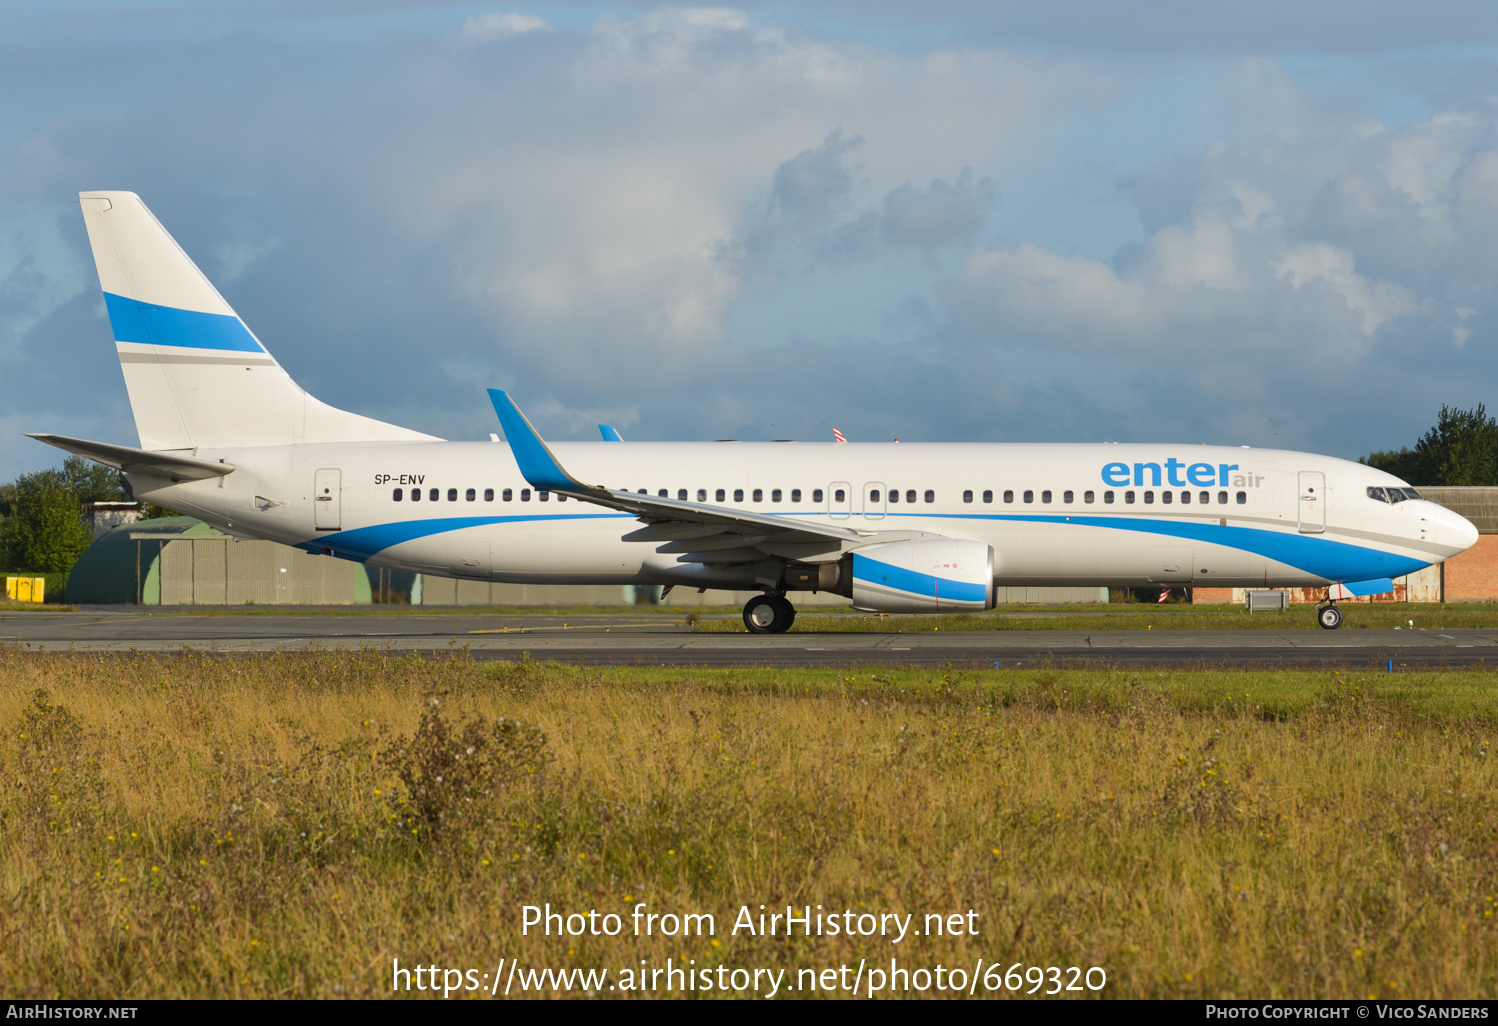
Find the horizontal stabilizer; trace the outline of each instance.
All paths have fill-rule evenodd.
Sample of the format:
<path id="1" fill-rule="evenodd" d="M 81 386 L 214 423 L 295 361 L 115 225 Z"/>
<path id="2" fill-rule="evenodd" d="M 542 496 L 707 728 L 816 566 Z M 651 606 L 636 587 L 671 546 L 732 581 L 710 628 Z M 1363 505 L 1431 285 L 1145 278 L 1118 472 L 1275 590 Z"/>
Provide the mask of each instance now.
<path id="1" fill-rule="evenodd" d="M 165 478 L 175 481 L 184 480 L 199 480 L 225 476 L 235 471 L 234 465 L 221 462 L 211 462 L 159 452 L 153 452 L 121 446 L 49 434 L 28 434 L 31 438 L 123 471 Z"/>

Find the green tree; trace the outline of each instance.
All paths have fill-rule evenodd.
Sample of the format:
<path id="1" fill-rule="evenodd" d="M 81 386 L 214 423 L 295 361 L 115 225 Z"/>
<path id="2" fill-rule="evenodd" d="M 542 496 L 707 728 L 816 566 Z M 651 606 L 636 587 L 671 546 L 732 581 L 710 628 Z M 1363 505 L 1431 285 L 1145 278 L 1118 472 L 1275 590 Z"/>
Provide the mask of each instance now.
<path id="1" fill-rule="evenodd" d="M 1483 404 L 1479 403 L 1473 410 L 1462 410 L 1443 405 L 1436 425 L 1424 434 L 1412 448 L 1372 452 L 1360 461 L 1390 473 L 1414 485 L 1485 486 L 1498 485 L 1498 421 L 1487 415 Z"/>
<path id="2" fill-rule="evenodd" d="M 59 475 L 59 484 L 77 497 L 80 503 L 98 501 L 124 501 L 129 498 L 122 481 L 119 471 L 76 455 L 70 455 L 65 460 Z"/>
<path id="3" fill-rule="evenodd" d="M 91 531 L 82 523 L 79 499 L 75 493 L 63 486 L 58 471 L 43 471 L 18 477 L 11 492 L 4 534 L 4 562 L 14 569 L 47 573 L 68 571 L 93 540 Z"/>

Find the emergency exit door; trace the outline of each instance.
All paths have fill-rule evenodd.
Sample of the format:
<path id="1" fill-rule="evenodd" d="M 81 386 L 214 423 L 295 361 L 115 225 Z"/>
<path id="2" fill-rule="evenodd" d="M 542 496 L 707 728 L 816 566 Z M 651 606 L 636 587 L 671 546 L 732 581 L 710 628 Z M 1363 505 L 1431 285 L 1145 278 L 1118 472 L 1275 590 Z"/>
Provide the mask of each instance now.
<path id="1" fill-rule="evenodd" d="M 1299 475 L 1298 506 L 1299 533 L 1324 533 L 1326 522 L 1326 508 L 1325 477 L 1322 472 L 1301 471 Z"/>
<path id="2" fill-rule="evenodd" d="M 341 530 L 341 473 L 339 469 L 320 469 L 315 472 L 314 493 L 314 510 L 315 530 Z"/>

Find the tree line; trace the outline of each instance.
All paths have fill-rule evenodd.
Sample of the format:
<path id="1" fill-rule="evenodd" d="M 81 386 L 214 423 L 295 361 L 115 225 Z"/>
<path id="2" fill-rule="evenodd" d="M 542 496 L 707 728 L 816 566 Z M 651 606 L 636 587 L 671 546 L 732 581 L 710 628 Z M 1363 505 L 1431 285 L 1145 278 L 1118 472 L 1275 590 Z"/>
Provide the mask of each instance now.
<path id="1" fill-rule="evenodd" d="M 14 481 L 0 486 L 0 567 L 15 571 L 44 573 L 67 572 L 94 539 L 91 528 L 82 520 L 82 503 L 102 501 L 127 501 L 129 497 L 119 472 L 78 456 L 69 456 L 61 468 L 51 468 L 20 475 Z M 142 518 L 170 514 L 149 505 L 142 510 Z"/>
<path id="2" fill-rule="evenodd" d="M 1498 486 L 1498 421 L 1486 414 L 1485 405 L 1480 403 L 1470 411 L 1443 405 L 1436 424 L 1418 439 L 1413 447 L 1373 452 L 1362 458 L 1360 462 L 1392 474 L 1415 486 Z"/>

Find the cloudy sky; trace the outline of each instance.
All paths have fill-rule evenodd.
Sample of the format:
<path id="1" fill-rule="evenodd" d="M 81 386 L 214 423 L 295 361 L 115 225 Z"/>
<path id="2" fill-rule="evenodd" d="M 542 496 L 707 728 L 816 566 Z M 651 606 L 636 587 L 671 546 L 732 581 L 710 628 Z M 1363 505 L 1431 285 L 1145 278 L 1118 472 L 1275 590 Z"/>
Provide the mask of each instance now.
<path id="1" fill-rule="evenodd" d="M 1444 403 L 1498 405 L 1498 5 L 1480 2 L 1075 0 L 872 0 L 701 8 L 544 2 L 521 7 L 397 0 L 11 0 L 0 18 L 0 480 L 56 461 L 24 431 L 50 431 L 132 444 L 137 441 L 75 196 L 82 189 L 136 190 L 289 371 L 323 401 L 450 438 L 483 438 L 496 427 L 482 389 L 507 386 L 548 436 L 589 439 L 604 420 L 632 439 L 828 439 L 834 424 L 855 440 L 1157 440 L 1286 446 L 1349 456 L 1413 441 Z"/>

